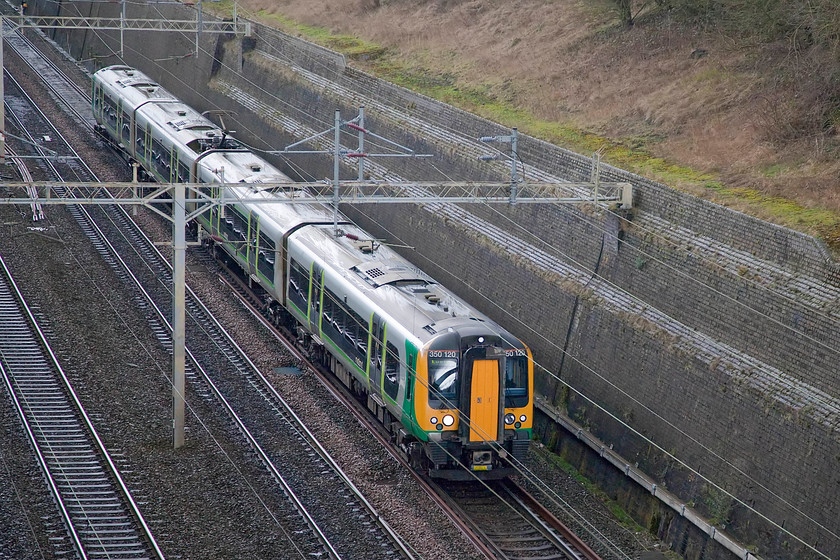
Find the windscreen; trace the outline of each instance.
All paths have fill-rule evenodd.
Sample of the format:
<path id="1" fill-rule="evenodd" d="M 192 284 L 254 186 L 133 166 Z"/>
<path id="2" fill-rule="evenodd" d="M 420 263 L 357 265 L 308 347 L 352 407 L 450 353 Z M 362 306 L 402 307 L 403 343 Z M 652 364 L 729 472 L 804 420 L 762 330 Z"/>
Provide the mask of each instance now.
<path id="1" fill-rule="evenodd" d="M 505 361 L 505 408 L 514 408 L 526 406 L 529 400 L 528 389 L 528 360 L 527 356 L 511 356 L 510 354 L 520 352 L 516 350 L 514 351 L 509 351 Z"/>
<path id="2" fill-rule="evenodd" d="M 436 409 L 457 408 L 459 380 L 459 362 L 457 357 L 429 357 L 429 402 L 431 407 Z M 440 351 L 431 351 L 430 356 L 445 353 Z M 457 355 L 457 351 L 452 353 Z"/>

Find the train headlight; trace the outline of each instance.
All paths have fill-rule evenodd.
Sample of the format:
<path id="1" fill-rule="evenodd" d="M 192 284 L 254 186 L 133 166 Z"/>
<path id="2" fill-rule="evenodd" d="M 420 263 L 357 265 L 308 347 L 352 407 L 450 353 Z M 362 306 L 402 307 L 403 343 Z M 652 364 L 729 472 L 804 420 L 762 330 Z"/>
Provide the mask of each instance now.
<path id="1" fill-rule="evenodd" d="M 434 425 L 437 424 L 438 424 L 438 418 L 436 417 L 431 417 L 430 419 L 430 423 Z"/>
<path id="2" fill-rule="evenodd" d="M 453 415 L 447 414 L 448 415 L 444 415 L 442 420 L 444 425 L 448 427 L 453 425 L 455 421 L 455 419 Z"/>
<path id="3" fill-rule="evenodd" d="M 516 418 L 514 414 L 512 413 L 506 413 L 504 417 L 504 421 L 506 425 L 511 425 L 515 422 Z"/>
<path id="4" fill-rule="evenodd" d="M 525 423 L 527 419 L 527 416 L 523 414 L 519 418 L 520 422 Z"/>

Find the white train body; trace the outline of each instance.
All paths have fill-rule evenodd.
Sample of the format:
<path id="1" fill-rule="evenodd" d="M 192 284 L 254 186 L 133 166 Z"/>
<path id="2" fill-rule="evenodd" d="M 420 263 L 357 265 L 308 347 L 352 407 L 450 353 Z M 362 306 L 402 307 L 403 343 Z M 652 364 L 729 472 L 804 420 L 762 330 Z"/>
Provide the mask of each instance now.
<path id="1" fill-rule="evenodd" d="M 433 475 L 461 479 L 465 473 L 500 476 L 509 472 L 501 459 L 523 457 L 531 434 L 533 410 L 533 361 L 525 344 L 439 284 L 387 246 L 372 240 L 369 234 L 340 217 L 340 236 L 334 231 L 332 210 L 319 204 L 272 204 L 288 195 L 281 189 L 261 187 L 263 183 L 289 183 L 291 179 L 137 70 L 124 66 L 112 66 L 95 72 L 93 113 L 103 133 L 160 182 L 206 183 L 206 193 L 221 196 L 228 204 L 213 207 L 198 218 L 202 228 L 286 313 L 295 320 L 296 330 L 323 351 L 323 359 L 346 385 L 367 398 L 368 407 L 385 423 L 416 464 L 428 467 Z M 265 203 L 241 202 L 261 198 Z"/>

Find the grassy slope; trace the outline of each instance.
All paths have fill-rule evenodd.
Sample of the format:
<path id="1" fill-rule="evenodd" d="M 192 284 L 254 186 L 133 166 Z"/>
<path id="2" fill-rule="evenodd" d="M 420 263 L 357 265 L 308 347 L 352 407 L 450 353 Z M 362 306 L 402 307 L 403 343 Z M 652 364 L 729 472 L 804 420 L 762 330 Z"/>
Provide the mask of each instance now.
<path id="1" fill-rule="evenodd" d="M 354 65 L 389 80 L 584 154 L 602 149 L 605 161 L 757 216 L 822 237 L 835 249 L 840 249 L 840 147 L 837 127 L 815 126 L 808 94 L 828 84 L 825 54 L 816 49 L 794 50 L 788 42 L 760 43 L 735 34 L 684 26 L 662 13 L 643 14 L 632 29 L 621 28 L 607 0 L 246 0 L 240 10 L 255 18 L 347 54 Z"/>

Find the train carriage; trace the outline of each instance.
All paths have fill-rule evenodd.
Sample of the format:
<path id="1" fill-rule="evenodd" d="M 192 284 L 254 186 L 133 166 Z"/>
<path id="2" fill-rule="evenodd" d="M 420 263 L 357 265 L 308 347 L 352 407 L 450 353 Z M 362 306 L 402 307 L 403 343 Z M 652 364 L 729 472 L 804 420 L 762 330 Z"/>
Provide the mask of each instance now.
<path id="1" fill-rule="evenodd" d="M 533 359 L 526 345 L 394 252 L 343 218 L 335 232 L 332 211 L 318 204 L 277 204 L 275 198 L 287 196 L 281 189 L 264 189 L 261 184 L 291 182 L 286 176 L 138 71 L 122 65 L 99 70 L 94 76 L 93 112 L 102 132 L 159 181 L 206 183 L 207 193 L 221 197 L 227 204 L 213 207 L 197 219 L 206 236 L 236 262 L 248 278 L 268 295 L 276 317 L 283 317 L 302 341 L 306 342 L 346 385 L 362 397 L 416 466 L 443 478 L 500 477 L 510 473 L 505 458 L 523 459 L 531 435 L 533 403 Z M 243 202 L 263 198 L 265 203 Z"/>

